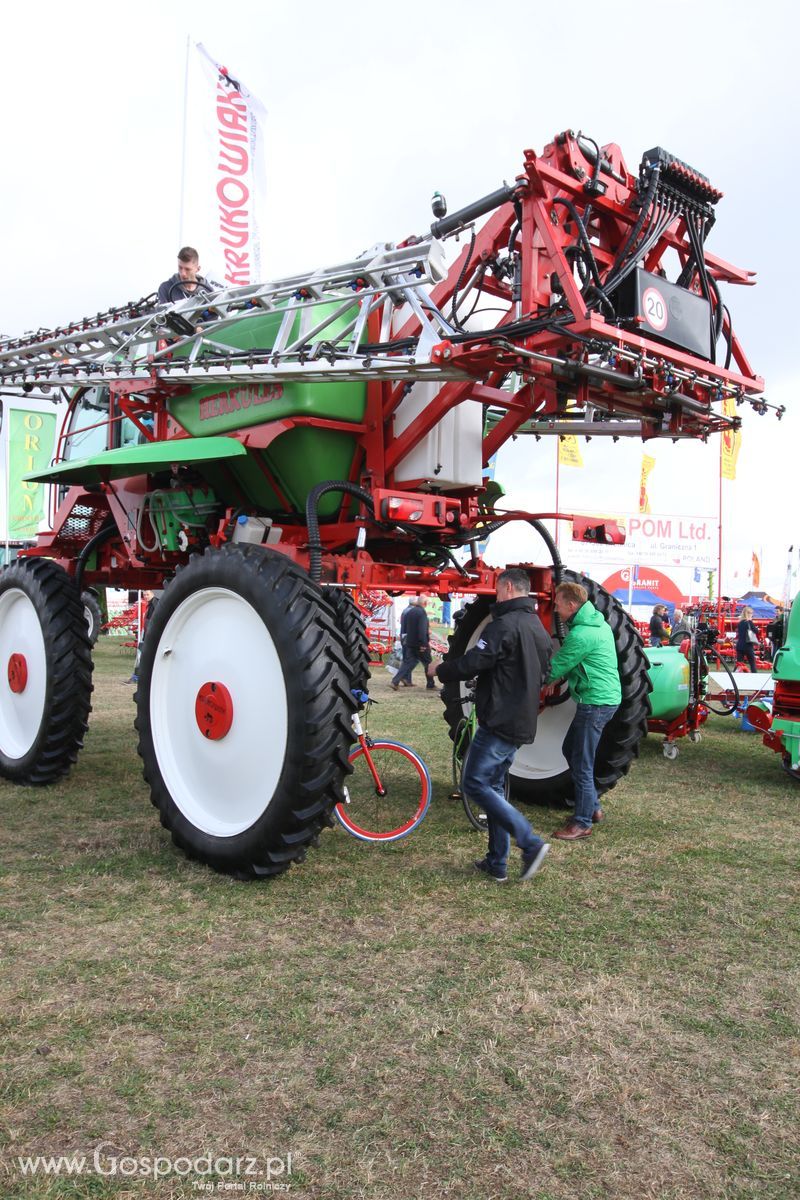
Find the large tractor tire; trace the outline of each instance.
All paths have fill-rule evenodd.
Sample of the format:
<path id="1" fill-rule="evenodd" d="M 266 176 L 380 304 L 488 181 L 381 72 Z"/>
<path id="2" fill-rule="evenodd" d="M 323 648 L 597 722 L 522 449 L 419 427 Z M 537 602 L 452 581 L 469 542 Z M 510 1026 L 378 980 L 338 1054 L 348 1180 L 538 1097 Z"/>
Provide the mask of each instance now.
<path id="1" fill-rule="evenodd" d="M 288 557 L 260 547 L 228 545 L 192 558 L 168 583 L 152 616 L 142 648 L 136 702 L 139 749 L 152 799 L 175 844 L 190 857 L 242 879 L 277 875 L 305 857 L 307 847 L 330 820 L 333 807 L 344 800 L 343 779 L 349 771 L 348 752 L 352 740 L 349 668 L 342 649 L 342 638 L 318 587 Z"/>
<path id="2" fill-rule="evenodd" d="M 86 622 L 90 646 L 94 646 L 100 634 L 103 618 L 97 597 L 91 591 L 84 591 L 81 595 L 81 601 L 84 611 L 84 617 Z"/>
<path id="3" fill-rule="evenodd" d="M 336 586 L 328 586 L 322 589 L 323 596 L 332 610 L 336 626 L 342 638 L 342 647 L 350 668 L 350 685 L 353 690 L 366 691 L 370 677 L 369 662 L 369 645 L 364 617 L 351 592 L 347 588 Z"/>
<path id="4" fill-rule="evenodd" d="M 23 785 L 47 785 L 67 773 L 81 749 L 88 724 L 92 686 L 92 659 L 83 606 L 76 586 L 61 566 L 43 557 L 19 559 L 0 573 L 0 775 Z"/>
<path id="5" fill-rule="evenodd" d="M 595 776 L 598 792 L 606 793 L 629 771 L 631 762 L 638 756 L 639 742 L 646 732 L 650 708 L 648 696 L 651 689 L 643 645 L 634 623 L 618 602 L 588 577 L 566 570 L 562 574 L 562 580 L 579 583 L 587 589 L 589 599 L 606 618 L 614 635 L 623 696 L 619 710 L 604 731 L 596 753 Z M 512 793 L 522 800 L 567 803 L 573 798 L 572 776 L 560 749 L 575 712 L 575 703 L 567 699 L 560 703 L 546 705 L 539 716 L 535 743 L 519 748 L 510 772 Z M 491 597 L 478 597 L 462 613 L 450 638 L 448 657 L 459 657 L 477 641 L 480 631 L 490 618 Z M 464 684 L 450 683 L 443 686 L 442 697 L 451 737 L 465 711 Z"/>

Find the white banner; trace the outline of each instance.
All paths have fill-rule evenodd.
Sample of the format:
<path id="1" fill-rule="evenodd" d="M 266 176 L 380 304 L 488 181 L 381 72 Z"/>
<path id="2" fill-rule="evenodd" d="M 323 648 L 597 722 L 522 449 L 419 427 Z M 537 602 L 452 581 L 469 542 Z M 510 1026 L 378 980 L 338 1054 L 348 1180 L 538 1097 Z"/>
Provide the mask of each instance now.
<path id="1" fill-rule="evenodd" d="M 262 229 L 265 225 L 266 195 L 265 109 L 256 97 L 222 65 L 215 61 L 198 42 L 190 59 L 187 83 L 186 145 L 181 239 L 198 250 L 202 273 L 215 282 L 231 286 L 262 281 Z"/>
<path id="2" fill-rule="evenodd" d="M 626 531 L 625 545 L 601 545 L 574 541 L 568 551 L 564 545 L 561 550 L 573 561 L 613 565 L 624 563 L 641 563 L 650 566 L 680 566 L 712 569 L 718 565 L 718 520 L 706 517 L 641 514 L 611 514 Z"/>

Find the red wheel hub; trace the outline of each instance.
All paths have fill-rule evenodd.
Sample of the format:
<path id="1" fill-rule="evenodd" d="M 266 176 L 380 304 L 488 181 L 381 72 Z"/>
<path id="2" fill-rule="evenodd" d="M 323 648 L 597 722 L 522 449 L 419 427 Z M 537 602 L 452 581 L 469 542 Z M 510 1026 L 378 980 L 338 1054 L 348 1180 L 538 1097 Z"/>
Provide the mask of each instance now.
<path id="1" fill-rule="evenodd" d="M 10 656 L 7 670 L 9 686 L 12 692 L 18 694 L 22 693 L 26 688 L 28 680 L 28 671 L 26 658 L 23 654 L 15 653 Z"/>
<path id="2" fill-rule="evenodd" d="M 195 704 L 195 715 L 198 726 L 203 736 L 211 740 L 220 740 L 226 736 L 231 727 L 233 719 L 233 703 L 229 690 L 220 682 L 207 682 L 199 689 Z"/>

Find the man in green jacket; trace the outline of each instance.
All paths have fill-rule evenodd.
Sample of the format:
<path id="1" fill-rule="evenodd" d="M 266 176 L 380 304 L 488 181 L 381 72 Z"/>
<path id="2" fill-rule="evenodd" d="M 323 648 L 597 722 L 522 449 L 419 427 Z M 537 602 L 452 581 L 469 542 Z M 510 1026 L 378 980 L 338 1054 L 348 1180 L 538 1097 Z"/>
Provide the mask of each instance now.
<path id="1" fill-rule="evenodd" d="M 563 744 L 563 753 L 572 772 L 575 800 L 574 816 L 562 828 L 555 831 L 553 837 L 563 840 L 577 840 L 591 835 L 593 823 L 602 819 L 594 777 L 595 756 L 603 730 L 615 714 L 621 702 L 622 694 L 613 633 L 602 614 L 589 602 L 587 591 L 578 584 L 569 582 L 558 584 L 555 593 L 555 610 L 569 628 L 560 650 L 552 658 L 547 691 L 554 692 L 560 679 L 566 679 L 572 697 L 578 707 Z"/>

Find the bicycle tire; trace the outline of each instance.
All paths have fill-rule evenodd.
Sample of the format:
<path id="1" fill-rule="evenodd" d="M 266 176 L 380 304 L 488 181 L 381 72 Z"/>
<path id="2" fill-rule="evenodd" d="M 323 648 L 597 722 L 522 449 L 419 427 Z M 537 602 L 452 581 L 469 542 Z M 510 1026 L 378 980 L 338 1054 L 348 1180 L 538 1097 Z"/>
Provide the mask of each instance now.
<path id="1" fill-rule="evenodd" d="M 433 791 L 428 767 L 416 752 L 403 744 L 387 739 L 377 739 L 368 744 L 369 753 L 385 791 L 383 795 L 379 794 L 365 757 L 364 747 L 359 743 L 350 751 L 349 760 L 354 772 L 346 781 L 347 803 L 335 805 L 334 815 L 345 830 L 358 840 L 384 844 L 404 839 L 419 826 L 427 812 Z"/>
<path id="2" fill-rule="evenodd" d="M 472 735 L 470 729 L 470 719 L 465 717 L 458 725 L 454 733 L 452 753 L 452 769 L 454 788 L 461 800 L 464 811 L 472 828 L 478 832 L 487 832 L 487 820 L 485 811 L 468 797 L 462 786 L 463 767 L 472 741 Z"/>

